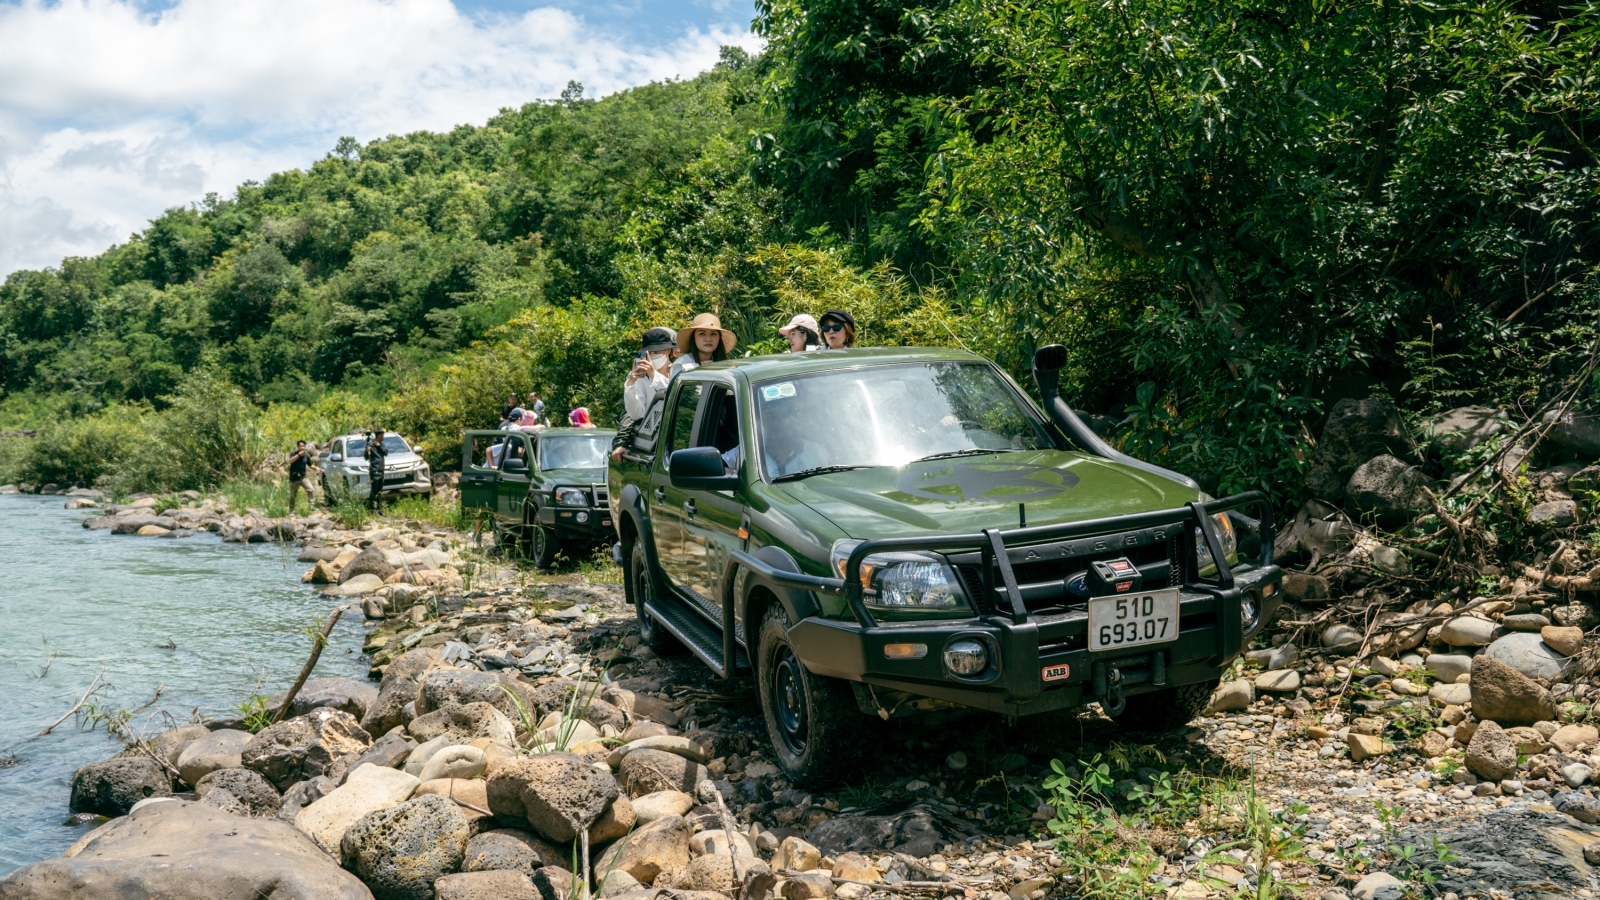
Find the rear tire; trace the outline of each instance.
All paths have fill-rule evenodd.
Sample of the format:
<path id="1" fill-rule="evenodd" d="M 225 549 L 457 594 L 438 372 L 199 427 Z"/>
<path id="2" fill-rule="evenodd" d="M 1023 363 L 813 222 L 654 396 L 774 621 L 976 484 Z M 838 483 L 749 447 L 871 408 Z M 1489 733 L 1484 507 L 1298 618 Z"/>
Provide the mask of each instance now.
<path id="1" fill-rule="evenodd" d="M 491 530 L 495 540 L 495 545 L 503 558 L 514 559 L 522 556 L 526 549 L 522 529 L 505 526 L 498 518 L 492 518 L 491 523 Z"/>
<path id="2" fill-rule="evenodd" d="M 1182 728 L 1202 713 L 1220 682 L 1219 678 L 1210 681 L 1173 687 L 1128 697 L 1124 711 L 1114 720 L 1125 730 L 1140 732 L 1165 732 Z"/>
<path id="3" fill-rule="evenodd" d="M 626 589 L 630 600 L 634 606 L 642 643 L 659 656 L 674 655 L 682 650 L 682 645 L 645 611 L 645 601 L 656 596 L 647 553 L 643 543 L 636 541 L 632 545 Z"/>
<path id="4" fill-rule="evenodd" d="M 861 753 L 866 721 L 855 702 L 853 691 L 846 681 L 814 675 L 801 663 L 787 636 L 790 625 L 784 606 L 776 603 L 769 608 L 761 624 L 756 652 L 758 688 L 768 734 L 778 763 L 794 783 L 809 786 L 826 786 L 855 769 Z"/>

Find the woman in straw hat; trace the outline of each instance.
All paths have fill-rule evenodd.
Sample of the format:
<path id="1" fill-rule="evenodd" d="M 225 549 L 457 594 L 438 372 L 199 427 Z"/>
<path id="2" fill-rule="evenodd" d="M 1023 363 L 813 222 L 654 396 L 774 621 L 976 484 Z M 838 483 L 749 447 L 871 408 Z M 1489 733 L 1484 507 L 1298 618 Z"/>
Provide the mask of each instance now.
<path id="1" fill-rule="evenodd" d="M 711 362 L 728 359 L 736 344 L 736 336 L 721 326 L 720 320 L 715 314 L 703 313 L 696 316 L 689 325 L 677 332 L 677 345 L 681 355 L 672 363 L 671 374 L 675 375 Z"/>

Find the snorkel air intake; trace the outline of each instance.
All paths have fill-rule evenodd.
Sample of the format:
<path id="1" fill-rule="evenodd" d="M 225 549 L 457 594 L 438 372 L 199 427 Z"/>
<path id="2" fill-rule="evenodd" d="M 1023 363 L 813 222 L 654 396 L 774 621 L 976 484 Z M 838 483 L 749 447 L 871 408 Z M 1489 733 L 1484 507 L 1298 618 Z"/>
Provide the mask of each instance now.
<path id="1" fill-rule="evenodd" d="M 1089 454 L 1116 461 L 1180 483 L 1199 491 L 1199 485 L 1192 479 L 1179 473 L 1127 455 L 1115 449 L 1085 424 L 1059 395 L 1060 370 L 1067 364 L 1066 348 L 1060 344 L 1051 344 L 1038 349 L 1033 359 L 1033 374 L 1044 404 L 1045 411 L 1052 421 L 1067 434 L 1070 439 Z"/>

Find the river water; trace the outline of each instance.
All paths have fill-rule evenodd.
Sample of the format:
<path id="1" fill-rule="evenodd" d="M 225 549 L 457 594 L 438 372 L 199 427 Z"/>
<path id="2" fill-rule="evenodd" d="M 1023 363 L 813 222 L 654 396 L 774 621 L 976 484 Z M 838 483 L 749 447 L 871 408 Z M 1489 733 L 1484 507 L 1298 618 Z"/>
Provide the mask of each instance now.
<path id="1" fill-rule="evenodd" d="M 103 666 L 109 687 L 94 697 L 103 709 L 134 709 L 148 702 L 160 684 L 160 699 L 133 720 L 135 731 L 158 733 L 170 718 L 181 724 L 195 711 L 212 716 L 236 714 L 238 702 L 254 693 L 269 695 L 290 685 L 311 647 L 303 628 L 323 620 L 332 606 L 298 580 L 304 566 L 280 546 L 225 544 L 206 532 L 184 539 L 139 538 L 83 529 L 80 522 L 94 510 L 64 510 L 62 497 L 0 496 L 0 756 L 15 756 L 16 764 L 0 767 L 0 876 L 26 863 L 58 855 L 93 825 L 66 826 L 71 777 L 79 766 L 111 756 L 121 748 L 118 739 L 69 719 L 44 738 L 29 739 L 72 707 Z M 365 677 L 360 617 L 347 615 L 333 634 L 314 674 Z"/>

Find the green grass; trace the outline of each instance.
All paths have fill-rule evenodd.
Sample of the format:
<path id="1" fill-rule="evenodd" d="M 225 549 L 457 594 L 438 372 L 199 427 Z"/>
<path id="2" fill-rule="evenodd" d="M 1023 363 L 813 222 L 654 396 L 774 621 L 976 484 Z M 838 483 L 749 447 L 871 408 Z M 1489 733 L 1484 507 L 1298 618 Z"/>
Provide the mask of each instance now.
<path id="1" fill-rule="evenodd" d="M 472 516 L 464 516 L 459 502 L 452 500 L 448 501 L 431 495 L 406 495 L 386 503 L 386 512 L 389 516 L 437 525 L 457 531 L 470 531 L 475 520 Z"/>
<path id="2" fill-rule="evenodd" d="M 241 513 L 247 509 L 258 509 L 267 517 L 275 518 L 288 515 L 288 488 L 286 482 L 248 479 L 233 479 L 223 484 L 219 490 L 228 502 L 230 509 Z M 302 510 L 306 508 L 304 501 L 296 499 Z"/>

